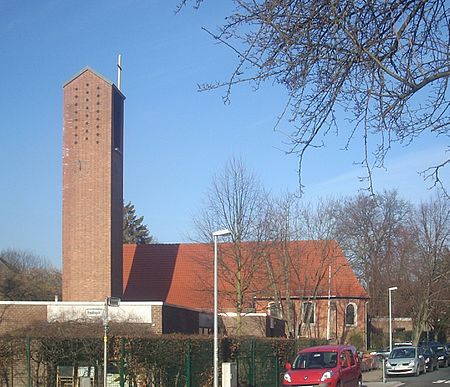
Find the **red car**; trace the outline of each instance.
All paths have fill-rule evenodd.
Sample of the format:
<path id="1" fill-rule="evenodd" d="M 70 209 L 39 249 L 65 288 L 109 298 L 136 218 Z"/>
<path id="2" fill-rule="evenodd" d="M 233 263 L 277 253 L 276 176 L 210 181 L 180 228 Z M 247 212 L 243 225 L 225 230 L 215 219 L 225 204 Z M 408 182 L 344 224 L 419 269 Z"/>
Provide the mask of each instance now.
<path id="1" fill-rule="evenodd" d="M 310 387 L 353 387 L 362 386 L 362 378 L 360 365 L 356 350 L 353 346 L 341 345 L 326 345 L 307 348 L 299 352 L 293 364 L 286 363 L 286 372 L 284 375 L 283 386 Z"/>

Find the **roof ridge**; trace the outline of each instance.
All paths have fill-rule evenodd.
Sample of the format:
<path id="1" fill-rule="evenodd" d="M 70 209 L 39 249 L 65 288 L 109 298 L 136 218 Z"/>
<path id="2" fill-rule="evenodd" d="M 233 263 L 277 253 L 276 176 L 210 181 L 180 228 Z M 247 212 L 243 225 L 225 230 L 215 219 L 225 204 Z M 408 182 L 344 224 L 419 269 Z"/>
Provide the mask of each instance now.
<path id="1" fill-rule="evenodd" d="M 63 84 L 63 88 L 67 86 L 68 84 L 72 82 L 77 78 L 81 76 L 84 73 L 88 71 L 92 73 L 110 85 L 111 87 L 115 88 L 117 92 L 121 94 L 121 95 L 124 99 L 126 98 L 124 95 L 113 82 L 89 66 L 85 66 L 85 67 L 73 76 L 67 81 Z"/>

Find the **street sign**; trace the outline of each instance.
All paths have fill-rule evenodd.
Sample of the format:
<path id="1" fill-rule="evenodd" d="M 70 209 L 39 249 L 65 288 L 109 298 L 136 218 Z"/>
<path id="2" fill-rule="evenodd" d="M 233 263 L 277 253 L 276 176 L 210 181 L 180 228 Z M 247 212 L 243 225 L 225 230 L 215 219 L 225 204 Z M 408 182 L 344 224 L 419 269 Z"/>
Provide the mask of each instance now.
<path id="1" fill-rule="evenodd" d="M 90 309 L 86 309 L 85 312 L 88 317 L 97 317 L 102 316 L 103 312 L 103 309 L 97 308 L 92 308 Z"/>

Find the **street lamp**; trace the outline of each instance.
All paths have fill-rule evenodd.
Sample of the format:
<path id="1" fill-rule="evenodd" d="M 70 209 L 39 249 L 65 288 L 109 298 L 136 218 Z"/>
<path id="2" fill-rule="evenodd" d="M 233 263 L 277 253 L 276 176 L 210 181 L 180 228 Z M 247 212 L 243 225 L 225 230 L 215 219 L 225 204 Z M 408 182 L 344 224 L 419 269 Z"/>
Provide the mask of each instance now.
<path id="1" fill-rule="evenodd" d="M 108 313 L 108 306 L 115 307 L 119 307 L 121 299 L 117 297 L 105 297 L 104 309 L 103 314 L 104 339 L 104 343 L 103 350 L 104 348 L 103 371 L 103 387 L 107 387 L 107 353 L 108 333 L 108 322 L 109 318 Z"/>
<path id="2" fill-rule="evenodd" d="M 218 387 L 218 238 L 222 236 L 226 236 L 231 235 L 231 231 L 227 229 L 222 229 L 224 230 L 219 230 L 212 233 L 213 238 L 214 242 L 214 313 L 214 320 L 213 324 L 214 338 L 213 360 L 214 376 L 214 382 L 213 386 Z"/>
<path id="3" fill-rule="evenodd" d="M 394 291 L 398 289 L 398 287 L 394 286 L 396 287 L 391 287 L 388 289 L 389 293 L 389 339 L 390 347 L 389 345 L 390 353 L 392 350 L 392 291 Z"/>

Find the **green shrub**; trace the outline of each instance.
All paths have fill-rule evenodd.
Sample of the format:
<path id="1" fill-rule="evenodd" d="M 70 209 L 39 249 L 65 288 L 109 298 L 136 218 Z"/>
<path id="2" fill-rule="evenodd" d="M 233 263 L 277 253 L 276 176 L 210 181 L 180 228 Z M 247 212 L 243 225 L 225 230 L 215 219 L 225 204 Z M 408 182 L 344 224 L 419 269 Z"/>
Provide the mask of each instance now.
<path id="1" fill-rule="evenodd" d="M 370 347 L 373 349 L 377 349 L 384 348 L 388 346 L 388 337 L 383 334 L 384 333 L 378 332 L 380 333 L 373 333 L 371 336 L 371 340 Z"/>
<path id="2" fill-rule="evenodd" d="M 349 336 L 348 339 L 348 343 L 354 346 L 357 350 L 362 351 L 365 349 L 365 342 L 363 337 L 361 333 L 356 332 L 352 332 Z"/>

